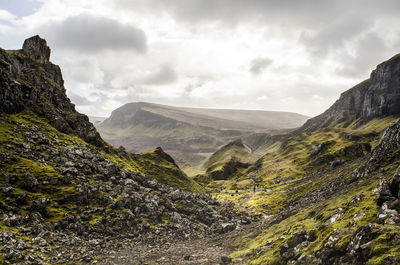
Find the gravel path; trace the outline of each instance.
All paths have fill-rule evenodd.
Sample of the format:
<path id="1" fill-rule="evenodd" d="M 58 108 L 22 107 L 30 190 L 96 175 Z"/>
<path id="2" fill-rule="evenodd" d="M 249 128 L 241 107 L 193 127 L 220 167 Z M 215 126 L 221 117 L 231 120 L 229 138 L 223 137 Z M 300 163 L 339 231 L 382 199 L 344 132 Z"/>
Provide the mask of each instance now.
<path id="1" fill-rule="evenodd" d="M 191 264 L 202 265 L 231 264 L 245 264 L 245 260 L 236 261 L 235 263 L 229 262 L 229 254 L 234 250 L 234 246 L 237 239 L 251 233 L 257 234 L 261 230 L 266 227 L 273 216 L 265 214 L 259 211 L 252 209 L 251 214 L 256 213 L 263 217 L 260 221 L 248 225 L 244 225 L 230 232 L 223 234 L 201 239 L 181 241 L 182 242 L 167 243 L 161 246 L 154 246 L 142 244 L 138 244 L 131 247 L 108 253 L 107 257 L 103 257 L 95 264 L 110 265 L 181 265 Z M 242 205 L 248 202 L 254 196 L 256 191 L 246 197 L 238 206 L 239 210 L 251 212 L 250 210 L 243 207 Z"/>

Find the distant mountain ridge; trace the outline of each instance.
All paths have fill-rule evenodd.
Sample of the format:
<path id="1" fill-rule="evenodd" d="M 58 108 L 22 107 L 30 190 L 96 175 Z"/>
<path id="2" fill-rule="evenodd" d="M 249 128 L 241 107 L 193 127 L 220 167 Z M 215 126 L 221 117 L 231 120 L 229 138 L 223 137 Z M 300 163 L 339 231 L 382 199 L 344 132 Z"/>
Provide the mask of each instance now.
<path id="1" fill-rule="evenodd" d="M 113 111 L 110 117 L 103 122 L 97 125 L 97 129 L 106 140 L 115 146 L 123 146 L 129 151 L 139 153 L 160 146 L 175 159 L 180 166 L 189 167 L 197 166 L 223 145 L 242 137 L 259 132 L 267 133 L 271 130 L 278 130 L 298 127 L 303 124 L 308 117 L 296 113 L 263 111 L 215 109 L 189 108 L 177 107 L 141 102 L 127 104 Z"/>
<path id="2" fill-rule="evenodd" d="M 126 104 L 119 108 L 113 111 L 110 117 L 106 119 L 103 125 L 123 125 L 119 122 L 128 122 L 139 111 L 149 111 L 153 113 L 162 115 L 169 118 L 194 125 L 211 127 L 217 129 L 227 129 L 242 130 L 247 128 L 256 129 L 286 129 L 300 127 L 309 117 L 300 114 L 289 112 L 268 111 L 258 110 L 223 109 L 199 108 L 191 108 L 170 106 L 159 104 L 143 102 L 135 102 Z M 128 123 L 123 126 L 129 126 Z"/>

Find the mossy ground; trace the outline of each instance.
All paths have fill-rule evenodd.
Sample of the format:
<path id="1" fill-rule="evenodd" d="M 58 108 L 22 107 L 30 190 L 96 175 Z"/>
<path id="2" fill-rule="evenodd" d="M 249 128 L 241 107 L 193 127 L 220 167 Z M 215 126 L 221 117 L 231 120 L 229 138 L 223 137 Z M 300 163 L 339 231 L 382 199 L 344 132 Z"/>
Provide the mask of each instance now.
<path id="1" fill-rule="evenodd" d="M 367 161 L 361 158 L 338 156 L 338 151 L 353 144 L 366 142 L 376 146 L 384 129 L 397 118 L 390 117 L 380 120 L 373 120 L 363 126 L 356 128 L 338 126 L 321 130 L 310 134 L 303 134 L 290 138 L 279 152 L 265 155 L 262 161 L 262 166 L 258 171 L 254 171 L 253 179 L 259 177 L 262 188 L 247 203 L 249 207 L 253 207 L 266 213 L 274 214 L 284 209 L 286 203 L 321 187 L 335 178 L 347 178 L 361 164 Z M 376 221 L 379 208 L 376 203 L 376 194 L 377 180 L 382 174 L 377 174 L 370 178 L 345 188 L 318 203 L 301 210 L 288 218 L 269 227 L 260 233 L 241 238 L 236 243 L 236 250 L 230 255 L 234 260 L 243 259 L 249 259 L 248 264 L 281 264 L 280 249 L 283 243 L 288 241 L 293 233 L 302 229 L 316 233 L 317 239 L 301 250 L 297 254 L 313 255 L 324 246 L 330 236 L 340 236 L 334 247 L 338 252 L 346 249 L 352 235 L 359 227 Z M 388 256 L 399 256 L 400 234 L 398 226 L 376 225 L 373 232 L 379 236 L 372 241 L 370 257 L 367 264 L 379 264 Z M 310 156 L 315 147 L 323 142 L 330 142 L 329 147 L 319 155 L 331 154 L 335 156 L 348 161 L 345 165 L 331 170 L 328 163 L 316 166 L 312 165 L 314 157 Z M 234 181 L 238 183 L 244 180 L 244 179 L 230 180 L 220 184 L 219 191 L 228 195 Z M 233 196 L 224 196 L 225 200 L 240 201 L 252 186 L 250 182 L 247 189 L 242 189 Z M 382 166 L 383 175 L 389 178 L 393 175 L 398 165 L 389 163 Z"/>
<path id="2" fill-rule="evenodd" d="M 399 118 L 393 117 L 388 117 L 384 119 L 375 119 L 358 128 L 350 126 L 344 127 L 342 123 L 334 127 L 322 129 L 312 133 L 305 133 L 289 138 L 281 148 L 266 154 L 256 163 L 246 169 L 242 169 L 225 181 L 210 181 L 206 187 L 210 191 L 218 198 L 228 201 L 238 202 L 253 190 L 254 183 L 257 182 L 257 192 L 247 202 L 245 206 L 270 214 L 275 214 L 284 208 L 286 203 L 319 188 L 330 181 L 338 177 L 348 177 L 361 161 L 351 151 L 344 155 L 339 150 L 344 149 L 352 150 L 354 146 L 362 146 L 367 143 L 376 146 L 384 129 Z M 311 155 L 314 149 L 321 143 L 329 143 L 328 148 L 316 156 Z M 331 162 L 335 160 L 344 160 L 345 166 L 330 171 Z"/>
<path id="3" fill-rule="evenodd" d="M 377 179 L 373 178 L 362 182 L 352 188 L 305 209 L 279 223 L 275 224 L 258 234 L 242 238 L 236 242 L 237 250 L 230 254 L 232 258 L 237 259 L 241 257 L 250 256 L 251 258 L 248 264 L 280 264 L 281 260 L 280 255 L 280 249 L 284 242 L 288 241 L 293 233 L 300 230 L 312 231 L 318 237 L 306 247 L 300 250 L 297 254 L 314 255 L 328 241 L 329 236 L 338 236 L 340 238 L 334 247 L 337 251 L 344 251 L 349 243 L 351 235 L 361 226 L 375 221 L 379 209 L 375 202 L 376 195 L 374 191 L 377 185 Z M 400 243 L 400 232 L 397 226 L 376 225 L 373 231 L 380 235 L 372 241 L 371 260 L 367 264 L 380 264 L 378 261 L 389 255 L 399 255 Z M 390 245 L 385 239 L 390 236 Z"/>

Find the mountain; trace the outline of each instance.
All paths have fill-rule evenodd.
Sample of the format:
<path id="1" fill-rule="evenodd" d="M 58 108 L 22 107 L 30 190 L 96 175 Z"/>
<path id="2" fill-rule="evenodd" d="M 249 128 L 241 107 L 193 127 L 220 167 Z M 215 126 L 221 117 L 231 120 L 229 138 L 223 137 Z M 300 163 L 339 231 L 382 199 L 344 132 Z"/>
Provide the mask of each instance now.
<path id="1" fill-rule="evenodd" d="M 259 131 L 294 128 L 302 125 L 308 117 L 295 113 L 263 111 L 185 108 L 140 102 L 127 104 L 113 111 L 110 117 L 96 127 L 106 140 L 115 146 L 124 146 L 129 151 L 138 153 L 160 146 L 175 158 L 180 166 L 186 168 L 192 168 L 201 164 L 201 162 L 223 145 L 240 137 Z"/>
<path id="2" fill-rule="evenodd" d="M 264 216 L 266 221 L 262 229 L 236 240 L 235 249 L 230 256 L 236 264 L 400 264 L 400 196 L 399 192 L 400 174 L 400 97 L 400 56 L 397 55 L 376 67 L 369 79 L 343 93 L 333 106 L 320 115 L 307 121 L 302 127 L 288 133 L 271 135 L 254 134 L 246 141 L 232 143 L 222 148 L 213 155 L 212 165 L 219 165 L 220 171 L 224 172 L 223 177 L 214 174 L 195 177 L 201 182 L 204 177 L 205 188 L 220 200 L 231 201 L 240 207 Z M 270 150 L 266 152 L 255 162 L 247 165 L 232 163 L 225 154 L 239 154 L 237 160 L 245 161 L 246 157 L 244 143 L 251 148 L 270 146 Z"/>
<path id="3" fill-rule="evenodd" d="M 50 49 L 44 39 L 35 36 L 26 40 L 21 50 L 0 50 L 0 247 L 0 264 L 66 264 L 99 263 L 112 251 L 137 244 L 170 242 L 222 233 L 233 230 L 242 223 L 249 223 L 252 219 L 244 213 L 238 213 L 231 204 L 219 202 L 204 193 L 204 189 L 180 170 L 173 159 L 159 147 L 144 154 L 130 154 L 122 148 L 116 149 L 104 141 L 86 116 L 77 112 L 66 95 L 60 68 L 49 61 Z"/>

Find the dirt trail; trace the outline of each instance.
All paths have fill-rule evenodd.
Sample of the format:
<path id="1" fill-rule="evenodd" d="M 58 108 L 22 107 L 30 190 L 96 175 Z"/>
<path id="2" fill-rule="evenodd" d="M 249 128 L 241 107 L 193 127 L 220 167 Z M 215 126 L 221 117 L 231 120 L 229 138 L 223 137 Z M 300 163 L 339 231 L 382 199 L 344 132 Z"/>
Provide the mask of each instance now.
<path id="1" fill-rule="evenodd" d="M 162 246 L 151 246 L 140 244 L 127 249 L 122 250 L 118 252 L 112 252 L 104 259 L 96 264 L 112 265 L 111 264 L 121 265 L 123 264 L 130 265 L 151 265 L 155 264 L 162 265 L 181 265 L 185 264 L 208 265 L 224 264 L 221 258 L 226 257 L 233 251 L 235 240 L 250 233 L 259 231 L 262 226 L 260 221 L 252 224 L 246 225 L 224 234 L 202 239 L 190 240 L 166 244 Z M 239 261 L 231 264 L 244 264 L 244 261 Z"/>

